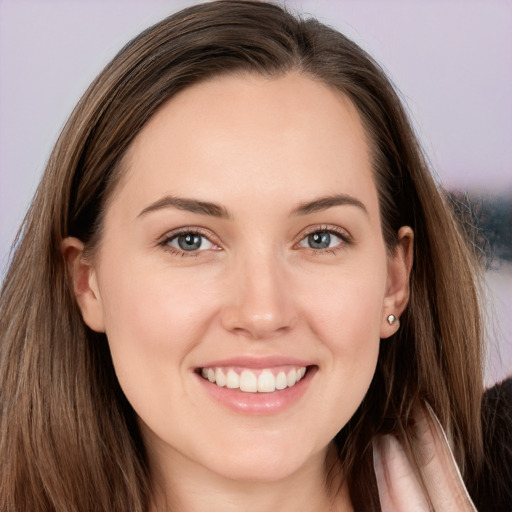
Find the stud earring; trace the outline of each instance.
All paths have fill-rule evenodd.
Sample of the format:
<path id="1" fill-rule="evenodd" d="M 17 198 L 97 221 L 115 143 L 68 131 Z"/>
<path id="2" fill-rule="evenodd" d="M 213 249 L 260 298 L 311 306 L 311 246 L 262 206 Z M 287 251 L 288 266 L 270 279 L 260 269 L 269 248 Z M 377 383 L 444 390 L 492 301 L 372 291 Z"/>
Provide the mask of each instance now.
<path id="1" fill-rule="evenodd" d="M 391 314 L 386 318 L 389 324 L 389 325 L 393 325 L 397 320 L 397 317 L 395 315 Z"/>

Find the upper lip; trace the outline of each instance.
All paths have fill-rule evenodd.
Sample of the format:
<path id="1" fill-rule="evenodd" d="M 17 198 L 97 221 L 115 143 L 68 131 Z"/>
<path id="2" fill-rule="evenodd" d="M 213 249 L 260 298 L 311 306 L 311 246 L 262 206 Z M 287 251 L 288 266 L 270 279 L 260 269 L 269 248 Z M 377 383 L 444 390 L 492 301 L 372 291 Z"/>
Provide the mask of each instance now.
<path id="1" fill-rule="evenodd" d="M 223 367 L 242 367 L 250 369 L 261 369 L 282 366 L 290 366 L 305 367 L 313 365 L 311 361 L 280 355 L 274 355 L 272 356 L 237 356 L 219 360 L 210 361 L 197 367 L 200 368 Z"/>

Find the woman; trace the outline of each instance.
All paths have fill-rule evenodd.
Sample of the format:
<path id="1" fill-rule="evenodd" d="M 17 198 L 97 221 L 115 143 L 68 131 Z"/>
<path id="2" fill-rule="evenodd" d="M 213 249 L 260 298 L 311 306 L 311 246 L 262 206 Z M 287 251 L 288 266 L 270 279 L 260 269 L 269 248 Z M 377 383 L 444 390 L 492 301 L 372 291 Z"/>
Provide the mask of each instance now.
<path id="1" fill-rule="evenodd" d="M 478 502 L 485 463 L 481 423 L 481 330 L 475 260 L 429 173 L 400 102 L 380 68 L 355 44 L 315 20 L 299 20 L 274 4 L 224 0 L 190 7 L 148 29 L 124 48 L 93 83 L 76 108 L 58 140 L 23 227 L 1 296 L 1 454 L 0 509 L 20 511 L 301 510 L 405 510 L 414 502 L 422 510 L 472 510 L 466 487 Z"/>

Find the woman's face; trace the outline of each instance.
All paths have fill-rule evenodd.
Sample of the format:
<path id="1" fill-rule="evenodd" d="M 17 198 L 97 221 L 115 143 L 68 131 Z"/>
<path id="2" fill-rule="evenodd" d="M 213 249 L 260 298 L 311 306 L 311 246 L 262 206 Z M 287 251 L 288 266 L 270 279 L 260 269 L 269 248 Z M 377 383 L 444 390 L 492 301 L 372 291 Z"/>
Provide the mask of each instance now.
<path id="1" fill-rule="evenodd" d="M 152 463 L 160 467 L 194 468 L 241 480 L 276 480 L 324 459 L 327 445 L 355 412 L 370 385 L 376 365 L 380 337 L 387 337 L 397 329 L 385 321 L 396 309 L 402 285 L 403 263 L 399 256 L 388 257 L 381 232 L 377 192 L 373 181 L 367 141 L 356 109 L 347 98 L 309 77 L 293 73 L 272 80 L 253 75 L 221 77 L 189 88 L 165 104 L 138 135 L 124 159 L 123 177 L 107 207 L 102 240 L 88 270 L 84 292 L 78 297 L 85 320 L 93 329 L 106 331 L 119 383 L 137 414 Z"/>

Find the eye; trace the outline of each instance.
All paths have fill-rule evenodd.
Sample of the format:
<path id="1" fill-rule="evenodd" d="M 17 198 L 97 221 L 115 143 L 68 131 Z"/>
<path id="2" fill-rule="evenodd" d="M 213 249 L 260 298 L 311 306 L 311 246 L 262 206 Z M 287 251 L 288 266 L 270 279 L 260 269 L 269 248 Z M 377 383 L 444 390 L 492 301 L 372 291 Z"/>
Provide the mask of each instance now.
<path id="1" fill-rule="evenodd" d="M 337 233 L 332 230 L 318 230 L 310 233 L 301 240 L 298 245 L 300 247 L 304 247 L 316 250 L 334 249 L 339 247 L 349 241 L 342 235 Z"/>
<path id="2" fill-rule="evenodd" d="M 210 241 L 205 235 L 197 232 L 190 231 L 188 232 L 182 232 L 170 237 L 166 238 L 162 243 L 163 246 L 174 249 L 180 252 L 184 252 L 188 253 L 201 251 L 211 249 L 215 249 L 217 246 Z"/>

